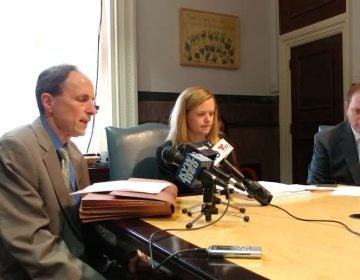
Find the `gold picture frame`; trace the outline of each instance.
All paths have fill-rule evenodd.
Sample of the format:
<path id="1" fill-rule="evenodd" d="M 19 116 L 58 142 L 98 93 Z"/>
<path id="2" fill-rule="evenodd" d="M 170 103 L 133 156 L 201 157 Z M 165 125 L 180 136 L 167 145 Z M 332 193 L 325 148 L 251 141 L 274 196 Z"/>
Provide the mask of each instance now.
<path id="1" fill-rule="evenodd" d="M 184 8 L 180 8 L 179 13 L 179 35 L 180 39 L 179 54 L 181 65 L 207 67 L 235 69 L 239 69 L 239 17 L 231 15 L 188 9 Z"/>

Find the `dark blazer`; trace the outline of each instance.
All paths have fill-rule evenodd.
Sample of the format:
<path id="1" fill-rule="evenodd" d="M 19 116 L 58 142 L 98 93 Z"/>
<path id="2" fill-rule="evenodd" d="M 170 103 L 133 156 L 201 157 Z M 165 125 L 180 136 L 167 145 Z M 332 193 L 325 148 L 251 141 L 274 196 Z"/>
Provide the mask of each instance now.
<path id="1" fill-rule="evenodd" d="M 358 154 L 354 135 L 351 129 L 350 123 L 347 121 L 346 121 L 323 131 L 316 133 L 314 137 L 314 146 L 312 160 L 308 168 L 308 174 L 307 183 L 311 184 L 334 183 L 352 185 L 360 185 L 360 167 Z"/>
<path id="2" fill-rule="evenodd" d="M 76 221 L 77 209 L 71 206 L 62 175 L 58 157 L 51 140 L 38 117 L 31 125 L 19 128 L 4 135 L 0 140 L 0 275 L 0 279 L 20 280 L 25 279 L 105 279 L 88 265 L 79 259 L 84 255 L 84 247 L 81 239 L 80 224 Z M 69 152 L 76 174 L 76 181 L 79 189 L 89 185 L 89 177 L 86 162 L 73 142 L 68 142 Z"/>

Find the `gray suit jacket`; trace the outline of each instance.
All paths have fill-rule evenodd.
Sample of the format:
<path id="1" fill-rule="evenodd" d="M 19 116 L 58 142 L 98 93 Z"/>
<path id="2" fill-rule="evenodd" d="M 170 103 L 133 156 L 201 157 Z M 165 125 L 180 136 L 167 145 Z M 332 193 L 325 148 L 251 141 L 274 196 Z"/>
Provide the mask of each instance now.
<path id="1" fill-rule="evenodd" d="M 72 207 L 65 187 L 57 154 L 49 136 L 39 118 L 30 125 L 19 128 L 4 135 L 0 140 L 0 279 L 104 279 L 100 274 L 78 258 L 84 254 L 84 247 L 81 239 L 80 224 L 75 218 L 77 210 Z M 71 159 L 75 169 L 77 185 L 79 189 L 89 185 L 89 177 L 86 162 L 74 144 L 71 141 L 68 145 Z"/>
<path id="2" fill-rule="evenodd" d="M 336 126 L 317 133 L 314 137 L 314 147 L 312 160 L 308 169 L 308 177 L 307 182 L 310 184 L 331 183 L 335 183 L 360 186 L 360 170 L 359 159 L 355 139 L 349 122 L 346 121 Z"/>

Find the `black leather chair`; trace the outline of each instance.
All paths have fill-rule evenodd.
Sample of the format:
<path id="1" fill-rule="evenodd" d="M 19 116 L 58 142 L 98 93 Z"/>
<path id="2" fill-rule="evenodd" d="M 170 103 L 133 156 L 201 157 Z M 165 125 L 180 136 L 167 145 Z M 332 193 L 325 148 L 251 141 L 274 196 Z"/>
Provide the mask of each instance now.
<path id="1" fill-rule="evenodd" d="M 165 140 L 169 130 L 167 125 L 160 123 L 147 123 L 129 128 L 105 127 L 106 131 L 110 171 L 110 180 L 126 180 L 131 177 L 146 178 L 154 179 L 158 177 L 158 168 L 156 160 L 156 148 L 162 144 Z"/>

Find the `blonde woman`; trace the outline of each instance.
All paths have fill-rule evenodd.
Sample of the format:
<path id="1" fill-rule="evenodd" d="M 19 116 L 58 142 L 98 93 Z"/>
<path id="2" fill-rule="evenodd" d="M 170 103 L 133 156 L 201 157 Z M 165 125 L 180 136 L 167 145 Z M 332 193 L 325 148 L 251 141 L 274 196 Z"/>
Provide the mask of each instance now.
<path id="1" fill-rule="evenodd" d="M 159 174 L 161 178 L 172 182 L 178 187 L 179 195 L 201 193 L 201 183 L 197 181 L 191 188 L 180 182 L 175 179 L 176 170 L 176 166 L 166 164 L 161 158 L 161 151 L 167 146 L 172 146 L 176 148 L 181 144 L 192 143 L 201 145 L 208 141 L 214 144 L 219 141 L 218 107 L 214 95 L 204 87 L 191 87 L 184 90 L 177 98 L 169 119 L 170 130 L 165 143 L 158 148 L 157 152 L 157 156 L 159 167 Z"/>

